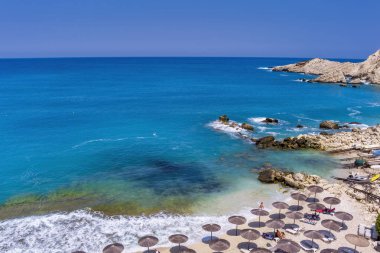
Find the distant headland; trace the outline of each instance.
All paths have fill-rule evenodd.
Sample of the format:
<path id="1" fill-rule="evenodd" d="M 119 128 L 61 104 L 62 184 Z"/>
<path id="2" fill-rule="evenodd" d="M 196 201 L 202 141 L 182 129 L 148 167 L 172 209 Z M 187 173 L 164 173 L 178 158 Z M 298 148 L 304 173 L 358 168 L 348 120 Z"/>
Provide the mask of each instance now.
<path id="1" fill-rule="evenodd" d="M 361 84 L 365 83 L 376 84 L 380 84 L 380 49 L 368 57 L 365 61 L 357 63 L 347 62 L 340 62 L 317 58 L 292 64 L 281 66 L 276 66 L 272 68 L 272 71 L 279 71 L 301 73 L 314 75 L 318 75 L 318 77 L 309 80 L 304 78 L 303 81 L 311 82 L 330 83 L 339 83 L 344 84 L 348 83 L 353 84 Z"/>

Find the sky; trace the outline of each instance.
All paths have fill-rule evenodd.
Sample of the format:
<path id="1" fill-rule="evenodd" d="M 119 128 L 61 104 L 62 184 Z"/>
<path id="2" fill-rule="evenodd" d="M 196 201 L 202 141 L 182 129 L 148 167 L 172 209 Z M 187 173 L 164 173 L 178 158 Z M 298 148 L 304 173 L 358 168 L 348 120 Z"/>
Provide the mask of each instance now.
<path id="1" fill-rule="evenodd" d="M 380 0 L 236 0 L 0 0 L 0 58 L 62 57 L 151 56 L 195 56 L 294 57 L 365 58 L 380 48 Z"/>

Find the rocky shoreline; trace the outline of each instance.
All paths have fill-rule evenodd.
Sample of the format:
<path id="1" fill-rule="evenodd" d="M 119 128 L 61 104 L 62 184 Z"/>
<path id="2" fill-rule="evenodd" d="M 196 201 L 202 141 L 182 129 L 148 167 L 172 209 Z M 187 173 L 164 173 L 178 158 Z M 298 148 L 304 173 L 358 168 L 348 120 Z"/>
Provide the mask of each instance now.
<path id="1" fill-rule="evenodd" d="M 315 58 L 310 60 L 282 66 L 277 66 L 272 68 L 272 71 L 277 71 L 301 73 L 313 75 L 317 75 L 318 77 L 311 79 L 302 79 L 308 82 L 331 83 L 339 83 L 344 84 L 348 83 L 353 84 L 364 84 L 368 83 L 375 84 L 380 84 L 380 50 L 379 50 L 371 55 L 364 61 L 359 63 L 330 61 L 325 59 Z"/>
<path id="2" fill-rule="evenodd" d="M 348 131 L 333 133 L 322 132 L 318 134 L 304 134 L 294 137 L 289 137 L 282 140 L 277 140 L 272 136 L 267 136 L 256 140 L 256 145 L 260 148 L 268 148 L 291 149 L 311 149 L 332 152 L 340 152 L 358 149 L 369 149 L 380 148 L 380 125 L 375 125 L 377 126 L 369 127 L 364 129 L 354 128 Z"/>
<path id="3" fill-rule="evenodd" d="M 277 140 L 273 135 L 258 138 L 254 138 L 252 134 L 255 130 L 253 126 L 247 123 L 238 123 L 229 119 L 228 115 L 221 115 L 217 121 L 214 121 L 212 126 L 214 129 L 232 133 L 237 137 L 243 139 L 248 140 L 256 144 L 257 148 L 265 149 L 269 148 L 276 149 L 292 150 L 305 149 L 309 149 L 332 152 L 340 152 L 358 149 L 369 149 L 380 148 L 380 125 L 363 128 L 356 127 L 361 123 L 356 122 L 352 122 L 347 125 L 340 125 L 333 121 L 325 121 L 321 122 L 319 127 L 322 131 L 318 134 L 303 134 L 293 137 L 289 137 Z M 268 124 L 278 124 L 278 119 L 266 118 L 261 122 Z M 326 132 L 332 130 L 337 130 L 339 129 L 344 130 L 340 132 Z M 302 128 L 303 126 L 297 124 L 296 128 Z"/>

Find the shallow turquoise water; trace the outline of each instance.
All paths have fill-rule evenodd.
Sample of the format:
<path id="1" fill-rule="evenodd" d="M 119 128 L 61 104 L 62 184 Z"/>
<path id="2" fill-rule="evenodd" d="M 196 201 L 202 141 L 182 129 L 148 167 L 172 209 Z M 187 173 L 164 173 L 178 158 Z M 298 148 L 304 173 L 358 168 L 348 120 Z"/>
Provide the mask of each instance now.
<path id="1" fill-rule="evenodd" d="M 376 124 L 380 115 L 380 88 L 372 86 L 363 86 L 357 89 L 340 87 L 336 85 L 311 84 L 295 82 L 302 75 L 272 72 L 258 68 L 291 63 L 301 59 L 261 58 L 86 58 L 80 59 L 34 59 L 0 60 L 0 164 L 2 179 L 0 183 L 0 203 L 16 196 L 34 194 L 45 196 L 69 189 L 75 192 L 85 192 L 85 197 L 96 195 L 93 201 L 73 204 L 74 208 L 122 202 L 136 202 L 143 209 L 172 201 L 173 197 L 188 198 L 195 202 L 240 190 L 242 181 L 251 187 L 258 186 L 256 175 L 250 172 L 252 168 L 257 168 L 268 162 L 278 167 L 327 175 L 334 165 L 334 161 L 320 154 L 309 152 L 285 152 L 257 150 L 254 146 L 208 127 L 209 123 L 222 114 L 228 114 L 230 118 L 241 122 L 258 117 L 274 117 L 282 120 L 279 126 L 256 125 L 255 137 L 276 133 L 279 137 L 300 134 L 294 127 L 299 123 L 308 127 L 302 132 L 315 132 L 320 120 L 333 119 L 342 122 L 359 121 L 366 124 Z M 66 209 L 60 205 L 58 209 Z"/>

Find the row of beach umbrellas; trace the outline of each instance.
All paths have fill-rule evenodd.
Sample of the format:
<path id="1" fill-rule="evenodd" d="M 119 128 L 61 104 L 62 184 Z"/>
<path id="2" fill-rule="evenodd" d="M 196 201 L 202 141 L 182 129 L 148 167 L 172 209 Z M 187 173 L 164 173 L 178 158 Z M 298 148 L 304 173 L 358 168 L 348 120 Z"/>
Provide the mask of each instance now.
<path id="1" fill-rule="evenodd" d="M 278 219 L 270 219 L 264 223 L 266 227 L 271 228 L 275 232 L 276 229 L 280 229 L 284 227 L 286 223 L 280 218 L 284 216 L 293 219 L 294 225 L 296 220 L 303 218 L 305 216 L 298 210 L 301 210 L 300 201 L 307 201 L 308 197 L 301 193 L 297 192 L 291 194 L 292 199 L 297 200 L 297 210 L 287 212 L 281 216 L 281 210 L 291 209 L 286 202 L 275 202 L 271 205 L 279 210 L 278 215 Z M 230 242 L 224 239 L 217 239 L 213 240 L 213 233 L 217 232 L 222 229 L 220 225 L 211 223 L 202 226 L 203 229 L 211 234 L 209 246 L 212 250 L 219 252 L 224 251 L 230 248 Z M 344 225 L 344 221 L 348 221 L 353 219 L 352 215 L 346 212 L 335 212 L 334 216 L 343 222 L 340 222 L 330 219 L 322 220 L 321 225 L 327 229 L 331 235 L 331 230 L 339 232 Z M 187 253 L 195 253 L 194 250 L 183 247 L 181 249 L 181 244 L 186 243 L 189 239 L 186 235 L 180 234 L 175 234 L 168 237 L 170 242 L 178 245 L 178 252 Z M 283 239 L 278 242 L 276 247 L 282 251 L 295 253 L 299 252 L 301 248 L 298 243 L 287 239 Z M 308 187 L 309 192 L 314 193 L 314 200 L 306 206 L 312 210 L 325 209 L 326 207 L 317 200 L 317 193 L 323 192 L 323 188 L 319 186 L 314 185 Z M 352 234 L 348 234 L 344 237 L 347 241 L 356 247 L 369 247 L 369 242 L 363 237 Z M 239 235 L 248 241 L 248 250 L 251 241 L 260 238 L 261 234 L 258 230 L 249 228 L 241 230 Z M 150 235 L 139 238 L 138 243 L 141 247 L 147 248 L 149 253 L 151 247 L 155 246 L 159 240 L 157 237 Z M 229 217 L 228 220 L 230 223 L 235 225 L 235 234 L 238 235 L 238 226 L 246 223 L 247 219 L 242 216 L 235 215 Z M 124 250 L 124 246 L 118 243 L 114 243 L 107 246 L 103 249 L 103 253 L 120 253 Z M 322 239 L 324 235 L 316 230 L 307 230 L 302 234 L 313 241 L 318 239 Z M 259 220 L 259 227 L 261 227 L 261 216 L 269 216 L 269 212 L 260 208 L 250 210 L 252 214 L 258 216 Z M 340 199 L 333 197 L 327 197 L 322 200 L 331 207 L 340 203 Z M 250 251 L 252 253 L 262 253 L 271 252 L 270 250 L 263 248 L 257 248 Z M 339 251 L 332 249 L 324 249 L 320 253 L 333 253 Z M 84 253 L 81 250 L 73 253 Z"/>

